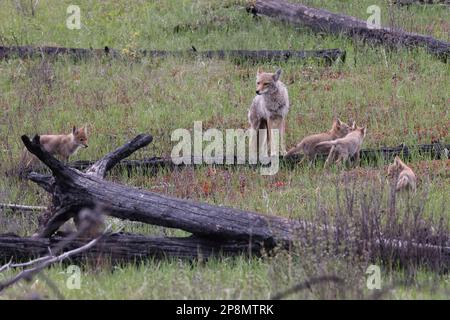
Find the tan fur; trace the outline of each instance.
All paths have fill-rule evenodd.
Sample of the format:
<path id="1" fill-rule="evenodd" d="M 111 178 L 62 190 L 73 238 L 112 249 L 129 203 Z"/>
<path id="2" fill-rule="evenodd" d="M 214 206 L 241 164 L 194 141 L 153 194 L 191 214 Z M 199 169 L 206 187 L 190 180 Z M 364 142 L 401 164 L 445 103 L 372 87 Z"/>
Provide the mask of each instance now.
<path id="1" fill-rule="evenodd" d="M 356 127 L 354 123 L 353 128 L 354 130 L 349 133 L 344 137 L 330 141 L 322 142 L 317 145 L 318 147 L 323 146 L 330 146 L 331 148 L 327 159 L 325 163 L 325 167 L 328 166 L 336 157 L 336 163 L 342 163 L 348 160 L 350 157 L 355 156 L 357 161 L 359 161 L 359 154 L 363 140 L 366 134 L 366 128 L 362 127 Z"/>
<path id="2" fill-rule="evenodd" d="M 343 122 L 339 119 L 335 119 L 332 126 L 331 130 L 327 132 L 311 135 L 304 138 L 294 147 L 287 152 L 286 157 L 296 154 L 301 153 L 311 161 L 315 158 L 317 154 L 328 153 L 332 146 L 322 146 L 316 147 L 320 142 L 329 141 L 344 137 L 351 131 L 351 127 L 347 124 Z"/>
<path id="3" fill-rule="evenodd" d="M 98 209 L 94 210 L 84 209 L 79 212 L 79 214 L 74 216 L 74 223 L 78 231 L 78 232 L 82 231 L 81 237 L 86 238 L 92 239 L 98 237 L 103 233 L 105 228 L 105 224 L 104 215 L 99 212 Z"/>
<path id="4" fill-rule="evenodd" d="M 289 110 L 289 100 L 287 88 L 279 79 L 282 71 L 278 69 L 276 73 L 268 73 L 262 72 L 258 68 L 256 80 L 256 91 L 257 95 L 253 100 L 249 110 L 248 117 L 251 128 L 255 130 L 266 129 L 268 133 L 263 141 L 260 141 L 259 147 L 270 146 L 271 138 L 271 129 L 278 129 L 280 136 L 280 146 L 282 155 L 286 153 L 286 149 L 284 140 L 287 114 Z M 251 139 L 250 144 L 253 152 L 257 149 L 257 142 Z M 271 150 L 271 154 L 274 154 L 274 150 Z"/>
<path id="5" fill-rule="evenodd" d="M 67 162 L 69 157 L 75 153 L 78 149 L 82 147 L 84 148 L 88 147 L 87 131 L 86 127 L 80 128 L 73 127 L 72 133 L 65 135 L 40 135 L 40 142 L 44 149 L 52 155 L 55 156 L 59 156 L 63 161 Z M 24 148 L 21 159 L 20 164 L 21 170 L 24 170 L 32 168 L 40 162 L 35 156 L 28 152 L 27 148 Z"/>
<path id="6" fill-rule="evenodd" d="M 417 179 L 412 169 L 408 166 L 397 156 L 394 158 L 394 163 L 389 165 L 388 170 L 388 176 L 396 180 L 396 191 L 409 190 L 416 191 L 416 183 Z"/>

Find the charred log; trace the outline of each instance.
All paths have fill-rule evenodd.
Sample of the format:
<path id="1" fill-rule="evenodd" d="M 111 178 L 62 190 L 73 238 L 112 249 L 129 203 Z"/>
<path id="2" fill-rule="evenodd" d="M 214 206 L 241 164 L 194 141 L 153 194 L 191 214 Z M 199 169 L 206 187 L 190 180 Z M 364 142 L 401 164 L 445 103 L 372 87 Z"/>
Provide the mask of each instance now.
<path id="1" fill-rule="evenodd" d="M 329 63 L 333 62 L 339 59 L 345 62 L 345 51 L 338 49 L 308 50 L 303 51 L 287 50 L 224 50 L 198 51 L 194 50 L 178 51 L 152 50 L 140 49 L 136 50 L 136 57 L 164 58 L 167 57 L 200 57 L 208 59 L 214 58 L 219 59 L 228 59 L 240 61 L 249 61 L 254 62 L 317 59 L 324 60 Z M 50 47 L 14 46 L 10 47 L 0 46 L 0 59 L 18 58 L 47 57 L 68 56 L 76 60 L 107 57 L 112 58 L 128 58 L 118 50 L 106 47 L 102 49 L 71 48 L 57 47 Z"/>
<path id="2" fill-rule="evenodd" d="M 257 0 L 248 10 L 254 14 L 264 15 L 281 21 L 308 27 L 316 32 L 322 32 L 339 35 L 343 34 L 351 38 L 361 40 L 366 43 L 380 45 L 390 48 L 404 47 L 411 48 L 424 47 L 430 53 L 438 57 L 446 62 L 450 55 L 450 43 L 428 36 L 385 27 L 376 28 L 368 25 L 366 21 L 361 20 L 351 16 L 331 12 L 326 10 L 309 7 L 298 3 L 293 4 L 283 0 Z"/>
<path id="3" fill-rule="evenodd" d="M 261 248 L 260 244 L 235 241 L 218 241 L 197 237 L 174 238 L 158 237 L 150 237 L 141 235 L 120 233 L 108 235 L 99 240 L 95 246 L 84 252 L 71 257 L 71 262 L 86 261 L 96 262 L 103 260 L 113 263 L 134 262 L 157 258 L 172 258 L 192 260 L 197 259 L 206 259 L 213 256 L 228 256 L 240 254 L 250 254 L 259 255 Z M 19 262 L 25 262 L 49 254 L 49 248 L 57 247 L 64 238 L 57 236 L 51 238 L 21 237 L 14 235 L 0 235 L 0 264 L 10 261 Z M 89 239 L 78 238 L 65 245 L 62 252 L 73 250 L 85 244 Z"/>

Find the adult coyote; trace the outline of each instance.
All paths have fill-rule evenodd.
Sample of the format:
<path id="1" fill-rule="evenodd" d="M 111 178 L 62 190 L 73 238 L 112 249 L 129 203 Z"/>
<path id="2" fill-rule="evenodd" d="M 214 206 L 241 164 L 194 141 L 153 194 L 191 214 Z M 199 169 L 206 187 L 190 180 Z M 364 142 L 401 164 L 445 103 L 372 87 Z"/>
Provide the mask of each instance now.
<path id="1" fill-rule="evenodd" d="M 272 145 L 272 129 L 278 130 L 280 138 L 280 146 L 282 155 L 286 154 L 286 151 L 284 139 L 286 119 L 289 109 L 289 101 L 287 88 L 279 79 L 282 71 L 279 69 L 274 73 L 266 73 L 258 69 L 256 79 L 256 94 L 250 107 L 248 117 L 251 128 L 257 131 L 260 129 L 267 129 L 267 133 L 259 143 L 259 148 L 265 148 Z M 250 140 L 250 148 L 251 152 L 256 152 L 258 143 L 254 135 Z M 270 155 L 275 155 L 277 150 L 270 149 Z"/>

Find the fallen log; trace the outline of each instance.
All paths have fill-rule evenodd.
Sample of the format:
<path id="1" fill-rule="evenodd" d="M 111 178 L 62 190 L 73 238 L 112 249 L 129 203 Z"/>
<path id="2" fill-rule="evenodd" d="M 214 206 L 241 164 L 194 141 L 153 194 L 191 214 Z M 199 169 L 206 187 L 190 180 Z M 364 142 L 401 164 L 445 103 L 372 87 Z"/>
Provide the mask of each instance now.
<path id="1" fill-rule="evenodd" d="M 117 233 L 103 236 L 96 245 L 88 250 L 70 257 L 69 262 L 92 262 L 107 261 L 113 264 L 120 263 L 144 261 L 150 259 L 161 259 L 170 258 L 190 260 L 207 259 L 213 257 L 223 257 L 241 255 L 260 256 L 264 250 L 262 243 L 253 241 L 252 242 L 229 240 L 215 240 L 207 238 L 194 236 L 181 238 L 169 237 L 154 237 L 124 233 Z M 437 263 L 441 265 L 433 269 L 443 271 L 447 270 L 450 262 L 450 248 L 441 246 L 417 244 L 405 241 L 376 240 L 372 242 L 370 254 L 373 260 L 384 259 L 388 261 L 396 259 L 401 263 L 414 263 L 422 265 L 432 265 Z M 50 238 L 28 237 L 21 237 L 9 234 L 0 235 L 0 264 L 11 262 L 25 262 L 48 255 L 50 249 L 58 246 L 66 238 L 55 236 Z M 69 242 L 62 247 L 62 252 L 70 251 L 83 246 L 89 240 L 82 238 L 78 238 Z"/>
<path id="2" fill-rule="evenodd" d="M 248 9 L 251 13 L 263 15 L 286 22 L 311 28 L 314 32 L 324 32 L 338 35 L 343 34 L 351 38 L 360 40 L 370 44 L 379 44 L 390 48 L 404 47 L 409 48 L 424 47 L 430 53 L 438 57 L 445 62 L 446 62 L 450 55 L 450 43 L 428 36 L 385 27 L 375 28 L 369 27 L 366 21 L 342 14 L 334 13 L 326 10 L 313 8 L 297 3 L 293 4 L 282 0 L 257 0 Z"/>
<path id="3" fill-rule="evenodd" d="M 396 4 L 402 6 L 406 5 L 407 6 L 414 4 L 429 5 L 433 4 L 448 5 L 446 6 L 450 5 L 450 1 L 448 0 L 392 0 L 393 4 Z"/>
<path id="4" fill-rule="evenodd" d="M 33 173 L 29 174 L 30 179 L 38 184 L 52 195 L 53 215 L 43 229 L 39 231 L 39 236 L 45 238 L 52 236 L 65 221 L 76 216 L 84 208 L 100 207 L 105 214 L 119 218 L 173 228 L 178 228 L 191 233 L 198 239 L 211 241 L 221 246 L 232 242 L 233 247 L 237 243 L 243 251 L 251 247 L 268 250 L 278 247 L 288 249 L 294 244 L 307 244 L 309 240 L 304 235 L 311 229 L 339 234 L 339 229 L 328 226 L 319 226 L 303 220 L 294 220 L 276 216 L 265 215 L 247 211 L 170 197 L 107 181 L 103 178 L 111 168 L 125 157 L 150 143 L 153 137 L 146 135 L 139 135 L 128 143 L 107 155 L 92 165 L 84 172 L 65 166 L 43 149 L 39 142 L 39 136 L 35 136 L 32 142 L 27 136 L 22 136 L 22 140 L 28 150 L 42 161 L 52 172 L 52 176 Z M 366 248 L 371 247 L 371 253 L 375 259 L 382 257 L 407 256 L 407 260 L 424 259 L 449 261 L 450 251 L 447 242 L 435 244 L 384 238 L 380 236 L 372 237 L 355 242 L 356 247 Z M 239 251 L 232 247 L 231 252 L 235 253 Z M 162 251 L 172 250 L 168 248 Z"/>
<path id="5" fill-rule="evenodd" d="M 62 262 L 70 257 L 74 255 L 79 254 L 91 248 L 100 240 L 103 235 L 100 236 L 92 240 L 85 244 L 70 251 L 67 251 L 57 256 L 53 253 L 49 255 L 28 262 L 28 263 L 20 264 L 18 265 L 25 266 L 31 265 L 31 267 L 25 269 L 8 279 L 0 282 L 0 293 L 6 289 L 25 279 L 28 281 L 32 281 L 33 277 L 39 274 L 43 270 L 53 264 L 58 262 Z M 7 264 L 0 267 L 0 271 L 7 269 L 11 266 L 11 263 L 7 263 Z"/>
<path id="6" fill-rule="evenodd" d="M 395 156 L 400 156 L 405 159 L 409 159 L 413 155 L 418 155 L 428 157 L 435 160 L 442 159 L 448 159 L 448 153 L 450 149 L 450 145 L 445 145 L 438 143 L 433 144 L 423 144 L 415 146 L 408 146 L 403 144 L 396 147 L 382 147 L 378 149 L 364 149 L 360 151 L 360 158 L 363 163 L 376 163 L 380 161 L 387 163 L 391 163 Z M 116 166 L 121 170 L 126 170 L 130 176 L 138 169 L 149 174 L 155 174 L 162 168 L 173 170 L 176 167 L 184 167 L 184 164 L 175 164 L 170 158 L 156 157 L 152 157 L 138 160 L 125 159 L 119 162 Z M 93 160 L 79 160 L 68 164 L 69 167 L 80 170 L 86 170 L 96 162 Z M 302 161 L 303 155 L 299 154 L 285 159 L 281 156 L 279 160 L 281 166 L 293 166 Z M 316 157 L 318 161 L 324 161 L 328 155 L 326 154 L 320 154 Z M 222 164 L 226 163 L 225 157 L 221 162 Z M 239 163 L 235 157 L 234 164 Z M 196 166 L 192 160 L 192 166 Z"/>
<path id="7" fill-rule="evenodd" d="M 218 241 L 194 236 L 182 238 L 152 237 L 134 234 L 117 233 L 103 236 L 93 247 L 86 251 L 71 257 L 68 261 L 73 262 L 89 261 L 96 262 L 102 260 L 114 263 L 137 262 L 152 259 L 172 258 L 189 260 L 200 259 L 206 259 L 212 256 L 228 256 L 240 254 L 246 254 L 259 255 L 261 248 L 258 243 L 249 243 L 231 240 L 227 241 Z M 48 255 L 49 249 L 58 246 L 64 238 L 57 236 L 50 238 L 20 237 L 13 234 L 0 235 L 0 264 L 10 261 L 19 262 L 26 262 L 33 259 Z M 81 237 L 71 241 L 64 246 L 62 252 L 71 251 L 86 244 L 87 240 Z"/>
<path id="8" fill-rule="evenodd" d="M 345 51 L 338 49 L 310 50 L 301 51 L 287 50 L 220 50 L 198 51 L 194 47 L 192 50 L 178 51 L 153 50 L 141 49 L 135 50 L 138 57 L 164 58 L 165 57 L 195 57 L 225 59 L 249 60 L 254 62 L 271 61 L 286 61 L 292 59 L 296 60 L 313 59 L 324 59 L 326 62 L 331 63 L 339 59 L 345 62 Z M 63 55 L 71 57 L 76 60 L 85 59 L 96 57 L 126 58 L 127 56 L 122 54 L 120 50 L 108 48 L 100 49 L 71 48 L 57 47 L 52 47 L 12 46 L 10 47 L 0 46 L 0 59 L 21 58 L 23 59 L 28 58 L 45 56 L 52 57 Z"/>
<path id="9" fill-rule="evenodd" d="M 152 137 L 147 135 L 140 135 L 122 147 L 112 152 L 87 169 L 86 173 L 65 166 L 42 148 L 39 142 L 39 136 L 35 136 L 32 142 L 27 136 L 22 136 L 22 140 L 28 150 L 39 158 L 52 171 L 53 176 L 37 174 L 32 174 L 28 177 L 52 194 L 52 205 L 54 209 L 54 214 L 45 227 L 39 234 L 43 237 L 50 237 L 66 221 L 75 216 L 83 208 L 93 208 L 98 205 L 102 207 L 106 214 L 123 219 L 143 222 L 171 228 L 178 228 L 200 236 L 247 241 L 259 241 L 270 247 L 288 245 L 293 239 L 296 230 L 300 230 L 302 226 L 300 222 L 292 221 L 281 217 L 264 215 L 247 211 L 195 202 L 162 195 L 111 182 L 104 179 L 105 173 L 121 160 L 136 150 L 151 143 Z"/>

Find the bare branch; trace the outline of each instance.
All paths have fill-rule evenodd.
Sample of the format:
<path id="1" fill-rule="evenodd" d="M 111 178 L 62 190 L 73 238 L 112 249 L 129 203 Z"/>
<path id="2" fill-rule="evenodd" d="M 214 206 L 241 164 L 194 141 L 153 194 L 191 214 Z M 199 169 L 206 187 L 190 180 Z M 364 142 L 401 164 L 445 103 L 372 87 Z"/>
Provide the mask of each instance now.
<path id="1" fill-rule="evenodd" d="M 7 209 L 25 211 L 42 211 L 48 209 L 44 206 L 33 206 L 16 204 L 6 203 L 0 203 L 0 209 Z"/>
<path id="2" fill-rule="evenodd" d="M 342 285 L 345 281 L 343 279 L 337 276 L 333 275 L 329 275 L 327 276 L 323 276 L 310 279 L 296 285 L 280 293 L 274 295 L 271 299 L 274 300 L 279 300 L 284 298 L 289 295 L 299 292 L 305 289 L 310 288 L 314 285 L 327 282 L 334 282 Z"/>
<path id="3" fill-rule="evenodd" d="M 16 268 L 25 267 L 33 265 L 39 262 L 41 262 L 47 260 L 52 257 L 54 256 L 52 255 L 48 256 L 40 257 L 39 258 L 23 263 L 15 263 L 15 264 L 10 262 L 1 267 L 0 268 L 0 273 L 5 270 Z"/>
<path id="4" fill-rule="evenodd" d="M 40 174 L 35 172 L 31 172 L 27 174 L 27 178 L 40 186 L 45 190 L 50 193 L 54 192 L 53 191 L 54 179 L 52 176 L 48 175 Z"/>
<path id="5" fill-rule="evenodd" d="M 103 178 L 109 170 L 113 167 L 123 159 L 127 157 L 133 153 L 137 150 L 142 148 L 148 145 L 153 139 L 151 135 L 140 134 L 130 141 L 125 144 L 114 151 L 108 154 L 101 159 L 94 163 L 91 167 L 87 169 L 86 173 L 89 174 L 96 175 Z"/>
<path id="6" fill-rule="evenodd" d="M 76 215 L 77 211 L 72 209 L 71 207 L 64 207 L 56 210 L 45 226 L 38 232 L 38 236 L 41 237 L 49 237 L 55 233 L 65 222 L 72 218 Z"/>

